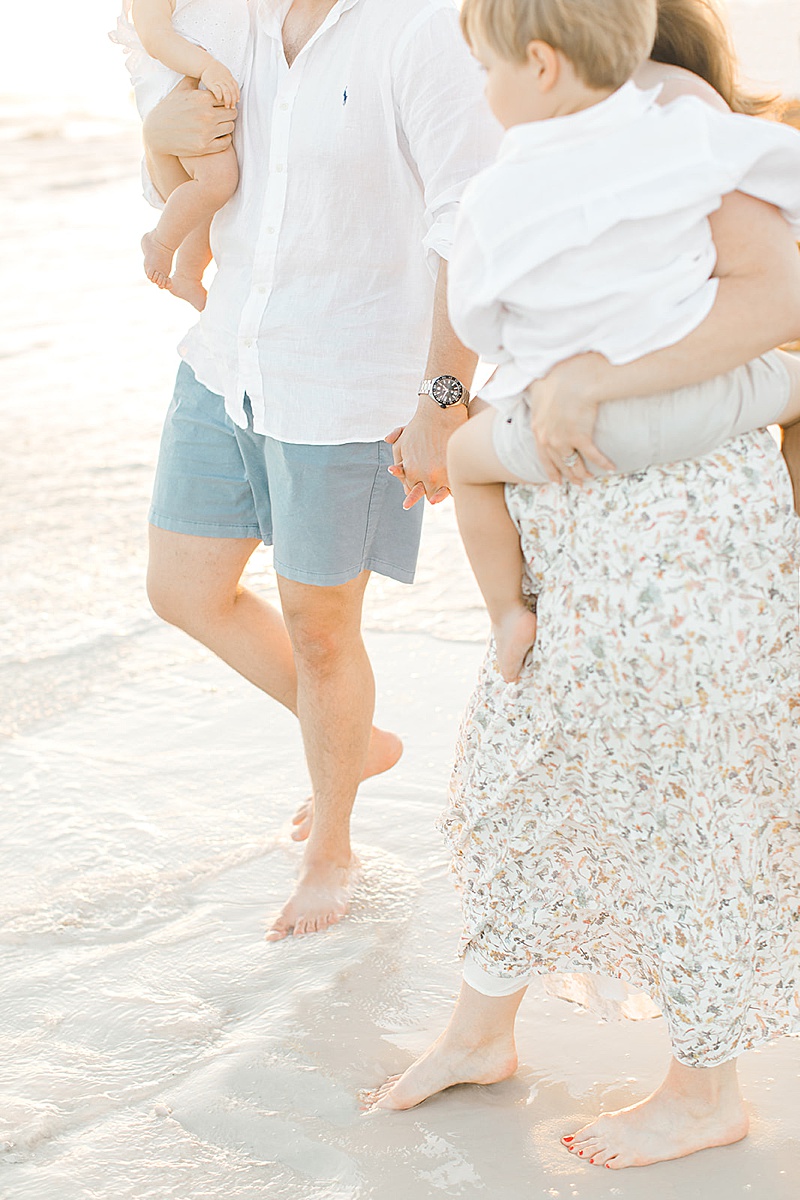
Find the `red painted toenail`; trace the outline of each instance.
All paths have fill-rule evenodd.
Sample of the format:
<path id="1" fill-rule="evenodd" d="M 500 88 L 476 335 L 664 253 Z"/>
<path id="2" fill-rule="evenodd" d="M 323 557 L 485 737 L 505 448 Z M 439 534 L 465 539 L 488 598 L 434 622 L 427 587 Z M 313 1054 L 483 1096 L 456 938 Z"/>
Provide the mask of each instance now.
<path id="1" fill-rule="evenodd" d="M 579 1155 L 582 1156 L 583 1156 L 584 1152 L 583 1151 L 579 1151 Z"/>
<path id="2" fill-rule="evenodd" d="M 605 1164 L 606 1168 L 611 1169 L 610 1165 L 611 1164 L 607 1163 Z"/>
<path id="3" fill-rule="evenodd" d="M 567 1136 L 562 1139 L 563 1142 L 568 1143 L 572 1142 L 575 1139 L 571 1136 Z"/>
<path id="4" fill-rule="evenodd" d="M 589 1160 L 591 1165 L 594 1165 L 594 1160 L 593 1158 Z"/>

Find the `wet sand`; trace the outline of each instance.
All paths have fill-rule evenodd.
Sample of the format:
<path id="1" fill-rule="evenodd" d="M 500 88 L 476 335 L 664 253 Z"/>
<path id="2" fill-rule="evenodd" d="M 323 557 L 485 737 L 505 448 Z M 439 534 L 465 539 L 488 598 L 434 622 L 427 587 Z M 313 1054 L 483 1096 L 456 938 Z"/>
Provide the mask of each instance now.
<path id="1" fill-rule="evenodd" d="M 145 514 L 159 430 L 174 371 L 174 346 L 192 314 L 143 280 L 136 244 L 149 215 L 136 194 L 136 131 L 126 123 L 104 128 L 76 120 L 68 127 L 36 124 L 4 146 L 0 200 L 2 492 L 0 692 L 3 871 L 0 875 L 0 1146 L 3 1200 L 256 1200 L 404 1200 L 628 1197 L 632 1200 L 796 1200 L 800 1186 L 800 1042 L 782 1041 L 743 1059 L 743 1077 L 754 1120 L 748 1142 L 664 1166 L 616 1174 L 580 1165 L 560 1149 L 558 1137 L 601 1108 L 633 1102 L 657 1082 L 668 1051 L 662 1020 L 607 1026 L 534 988 L 520 1014 L 520 1073 L 494 1088 L 457 1088 L 406 1114 L 361 1117 L 355 1092 L 404 1067 L 442 1029 L 458 986 L 456 902 L 434 822 L 443 805 L 456 725 L 482 653 L 485 623 L 447 505 L 428 514 L 420 580 L 413 590 L 375 580 L 366 624 L 380 690 L 379 720 L 403 734 L 408 751 L 395 773 L 363 786 L 354 831 L 366 874 L 351 919 L 327 935 L 266 946 L 265 919 L 287 895 L 300 852 L 288 839 L 288 818 L 308 788 L 294 721 L 206 653 L 150 615 L 144 595 Z M 275 594 L 267 554 L 250 572 L 251 585 Z"/>

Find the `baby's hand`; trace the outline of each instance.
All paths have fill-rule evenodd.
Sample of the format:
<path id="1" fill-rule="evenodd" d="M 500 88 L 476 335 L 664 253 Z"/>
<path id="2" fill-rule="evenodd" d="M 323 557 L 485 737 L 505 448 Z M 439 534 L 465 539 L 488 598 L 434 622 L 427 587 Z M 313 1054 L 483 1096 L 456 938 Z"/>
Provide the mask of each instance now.
<path id="1" fill-rule="evenodd" d="M 238 104 L 240 97 L 240 92 L 238 84 L 231 72 L 223 65 L 212 58 L 208 66 L 204 69 L 200 77 L 202 83 L 214 96 L 219 101 L 223 103 L 226 108 L 232 108 Z"/>

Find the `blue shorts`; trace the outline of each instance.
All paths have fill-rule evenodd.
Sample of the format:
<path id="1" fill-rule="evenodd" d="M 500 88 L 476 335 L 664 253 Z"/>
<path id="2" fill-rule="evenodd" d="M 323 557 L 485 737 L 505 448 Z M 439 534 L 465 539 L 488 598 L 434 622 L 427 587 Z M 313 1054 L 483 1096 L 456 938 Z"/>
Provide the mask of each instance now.
<path id="1" fill-rule="evenodd" d="M 183 362 L 178 372 L 174 394 L 163 431 L 149 521 L 158 528 L 201 537 L 259 539 L 274 547 L 274 568 L 280 576 L 297 582 L 321 586 L 339 586 L 368 569 L 405 583 L 413 582 L 419 546 L 423 509 L 422 502 L 405 512 L 403 485 L 386 471 L 392 460 L 391 447 L 383 442 L 313 445 L 286 443 L 254 433 L 247 402 L 248 429 L 239 429 L 225 413 L 223 399 L 197 382 L 191 368 Z"/>

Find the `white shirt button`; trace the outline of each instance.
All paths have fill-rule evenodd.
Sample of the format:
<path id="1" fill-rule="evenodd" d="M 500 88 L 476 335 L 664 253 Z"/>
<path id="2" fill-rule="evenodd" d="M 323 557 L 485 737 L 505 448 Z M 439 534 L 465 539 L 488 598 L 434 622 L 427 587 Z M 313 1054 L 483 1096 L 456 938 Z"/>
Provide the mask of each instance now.
<path id="1" fill-rule="evenodd" d="M 286 164 L 281 162 L 276 165 L 275 169 L 277 173 L 283 173 L 286 169 Z"/>
<path id="2" fill-rule="evenodd" d="M 276 231 L 274 226 L 268 226 L 266 229 L 267 234 L 272 235 L 274 235 Z"/>
<path id="3" fill-rule="evenodd" d="M 286 102 L 282 102 L 280 105 L 280 110 L 283 111 L 288 111 L 290 105 Z"/>

